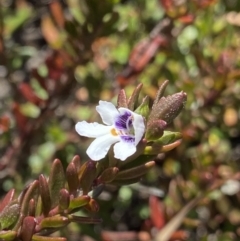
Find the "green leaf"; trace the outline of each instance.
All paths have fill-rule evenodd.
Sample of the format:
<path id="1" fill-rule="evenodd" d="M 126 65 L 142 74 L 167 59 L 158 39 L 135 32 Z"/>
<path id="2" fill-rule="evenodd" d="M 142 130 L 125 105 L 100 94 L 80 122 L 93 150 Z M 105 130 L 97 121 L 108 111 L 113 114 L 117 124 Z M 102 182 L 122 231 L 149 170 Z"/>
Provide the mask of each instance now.
<path id="1" fill-rule="evenodd" d="M 1 229 L 9 228 L 12 225 L 16 222 L 19 216 L 20 210 L 20 205 L 18 204 L 8 204 L 10 205 L 6 206 L 0 214 L 0 225 Z"/>

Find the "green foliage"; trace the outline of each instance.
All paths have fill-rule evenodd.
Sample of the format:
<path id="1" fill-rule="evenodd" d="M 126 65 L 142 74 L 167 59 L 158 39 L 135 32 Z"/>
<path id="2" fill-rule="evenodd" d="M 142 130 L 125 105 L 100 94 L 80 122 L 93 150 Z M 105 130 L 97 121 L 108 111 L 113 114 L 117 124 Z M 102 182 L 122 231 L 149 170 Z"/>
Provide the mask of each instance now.
<path id="1" fill-rule="evenodd" d="M 77 0 L 59 1 L 4 1 L 0 3 L 0 154 L 0 191 L 3 196 L 13 187 L 19 199 L 14 199 L 11 190 L 2 201 L 1 224 L 0 239 L 13 240 L 16 236 L 23 240 L 65 240 L 64 238 L 50 237 L 17 232 L 22 224 L 33 231 L 38 227 L 31 217 L 35 206 L 37 216 L 48 215 L 57 206 L 61 212 L 68 210 L 71 216 L 49 221 L 62 225 L 71 222 L 64 230 L 66 238 L 72 241 L 74 234 L 89 235 L 98 240 L 113 240 L 119 235 L 118 231 L 125 230 L 123 239 L 128 240 L 129 230 L 150 230 L 144 233 L 151 240 L 152 230 L 162 230 L 160 241 L 172 235 L 173 239 L 220 240 L 239 240 L 239 220 L 235 214 L 239 214 L 239 141 L 240 137 L 239 106 L 240 78 L 239 71 L 239 1 L 192 0 L 188 1 L 159 0 L 145 1 Z M 139 148 L 136 159 L 119 163 L 114 160 L 108 160 L 86 170 L 85 177 L 94 169 L 89 182 L 84 178 L 82 185 L 84 196 L 75 193 L 79 186 L 79 166 L 69 161 L 77 152 L 88 166 L 86 150 L 90 143 L 88 139 L 77 135 L 73 127 L 80 120 L 99 122 L 95 107 L 100 99 L 113 102 L 119 107 L 128 107 L 143 115 L 154 130 L 146 135 L 149 142 L 143 142 Z M 90 223 L 90 219 L 84 220 L 72 213 L 85 211 L 86 203 L 91 203 L 86 209 L 98 210 L 98 206 L 89 196 L 98 194 L 99 216 L 103 221 L 101 225 L 92 226 L 80 225 L 74 226 L 71 221 Z M 181 91 L 187 93 L 188 98 L 183 109 L 182 101 L 167 117 L 170 102 L 165 100 Z M 54 158 L 60 158 L 62 168 L 54 180 L 47 179 Z M 115 187 L 136 182 L 141 179 L 141 188 L 130 185 L 127 193 Z M 139 83 L 143 84 L 131 99 L 127 98 Z M 154 120 L 156 116 L 169 124 L 165 127 Z M 120 88 L 124 88 L 117 100 L 116 95 Z M 26 216 L 19 221 L 18 211 Z M 150 166 L 155 163 L 154 168 L 146 168 L 146 163 Z M 162 84 L 168 78 L 168 87 Z M 24 183 L 30 183 L 24 192 Z M 129 201 L 123 205 L 124 196 Z M 129 169 L 134 175 L 129 178 Z M 92 181 L 98 186 L 92 188 Z M 155 103 L 154 112 L 150 107 Z M 181 111 L 180 116 L 172 120 Z M 163 89 L 166 97 L 162 98 Z M 73 194 L 73 199 L 67 198 Z"/>

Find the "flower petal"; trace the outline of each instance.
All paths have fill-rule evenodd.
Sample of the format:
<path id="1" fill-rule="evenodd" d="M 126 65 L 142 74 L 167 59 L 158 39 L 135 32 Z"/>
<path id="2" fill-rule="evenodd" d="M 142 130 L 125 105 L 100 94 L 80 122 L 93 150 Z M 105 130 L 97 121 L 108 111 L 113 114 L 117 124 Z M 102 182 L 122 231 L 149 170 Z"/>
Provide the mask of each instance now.
<path id="1" fill-rule="evenodd" d="M 142 138 L 145 131 L 145 127 L 144 120 L 142 116 L 133 112 L 128 109 L 124 108 L 120 108 L 118 109 L 120 113 L 122 113 L 126 112 L 126 111 L 131 113 L 133 117 L 133 123 L 132 123 L 133 125 L 135 137 L 135 146 L 137 146 L 137 145 Z"/>
<path id="2" fill-rule="evenodd" d="M 97 122 L 92 123 L 88 123 L 85 121 L 81 121 L 83 122 L 78 122 L 75 126 L 75 128 L 79 135 L 88 137 L 93 138 L 95 138 L 104 135 L 108 134 L 112 128 L 113 127 L 103 125 L 101 124 L 95 123 Z"/>
<path id="3" fill-rule="evenodd" d="M 123 161 L 127 159 L 129 156 L 133 155 L 136 151 L 136 145 L 135 147 L 134 143 L 121 141 L 117 143 L 114 146 L 114 155 L 115 153 L 114 157 Z"/>
<path id="4" fill-rule="evenodd" d="M 137 145 L 142 138 L 144 134 L 145 130 L 145 126 L 143 117 L 140 115 L 133 112 L 133 124 L 135 136 L 135 146 L 137 146 Z"/>
<path id="5" fill-rule="evenodd" d="M 90 145 L 87 150 L 87 153 L 90 158 L 95 161 L 97 161 L 105 157 L 110 148 L 112 144 L 116 143 L 120 138 L 117 136 L 113 136 L 109 134 L 102 136 L 95 139 Z"/>
<path id="6" fill-rule="evenodd" d="M 112 103 L 105 101 L 99 101 L 99 105 L 96 108 L 97 111 L 100 115 L 104 124 L 109 125 L 113 125 L 115 116 L 119 115 L 119 113 L 116 108 Z"/>
<path id="7" fill-rule="evenodd" d="M 127 109 L 123 108 L 120 108 L 119 111 L 119 113 L 117 117 L 116 116 L 114 122 L 115 127 L 119 130 L 129 130 L 132 125 L 132 112 Z"/>

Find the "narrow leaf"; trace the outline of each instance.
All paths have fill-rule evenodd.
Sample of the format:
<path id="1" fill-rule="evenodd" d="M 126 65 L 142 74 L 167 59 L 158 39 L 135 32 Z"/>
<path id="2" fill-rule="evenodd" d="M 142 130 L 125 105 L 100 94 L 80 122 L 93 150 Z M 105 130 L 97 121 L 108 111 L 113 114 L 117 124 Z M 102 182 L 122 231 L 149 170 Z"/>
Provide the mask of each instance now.
<path id="1" fill-rule="evenodd" d="M 155 107 L 159 101 L 163 96 L 166 88 L 169 82 L 168 80 L 165 80 L 161 85 L 158 91 L 153 104 L 152 108 L 156 108 Z"/>
<path id="2" fill-rule="evenodd" d="M 79 174 L 80 186 L 83 190 L 83 194 L 86 195 L 89 191 L 91 187 L 93 184 L 93 182 L 96 177 L 97 170 L 96 167 L 96 162 L 92 161 L 87 161 L 81 168 Z"/>
<path id="3" fill-rule="evenodd" d="M 136 177 L 139 177 L 143 175 L 151 168 L 155 165 L 155 162 L 153 161 L 149 161 L 151 162 L 148 162 L 143 165 L 138 166 L 133 168 L 122 171 L 118 173 L 115 179 L 117 180 L 124 179 L 132 179 Z"/>
<path id="4" fill-rule="evenodd" d="M 12 190 L 9 190 L 7 194 L 5 196 L 1 202 L 0 207 L 0 212 L 12 201 L 15 193 L 15 189 L 10 189 Z"/>
<path id="5" fill-rule="evenodd" d="M 45 177 L 41 174 L 39 177 L 39 189 L 42 201 L 42 209 L 44 216 L 47 216 L 51 208 L 51 202 L 50 193 L 47 181 Z"/>
<path id="6" fill-rule="evenodd" d="M 9 204 L 9 205 L 4 208 L 4 209 L 0 214 L 0 227 L 3 229 L 8 228 L 16 222 L 19 216 L 20 210 L 20 205 L 18 204 Z"/>
<path id="7" fill-rule="evenodd" d="M 82 195 L 84 196 L 81 196 L 74 198 L 71 200 L 70 201 L 69 207 L 69 211 L 71 211 L 83 206 L 87 205 L 89 203 L 90 199 L 91 198 L 87 195 Z"/>
<path id="8" fill-rule="evenodd" d="M 28 216 L 24 218 L 21 228 L 21 235 L 20 235 L 22 239 L 22 240 L 26 241 L 30 241 L 32 240 L 32 236 L 34 233 L 35 228 L 36 224 L 36 221 L 34 217 Z"/>
<path id="9" fill-rule="evenodd" d="M 66 170 L 66 177 L 68 184 L 70 194 L 75 194 L 78 189 L 79 189 L 79 185 L 78 172 L 76 165 L 75 166 L 74 162 L 70 162 Z"/>
<path id="10" fill-rule="evenodd" d="M 98 179 L 98 183 L 108 183 L 112 181 L 116 176 L 119 171 L 120 170 L 116 167 L 111 167 L 107 169 L 103 171 L 103 172 Z"/>
<path id="11" fill-rule="evenodd" d="M 181 224 L 183 220 L 186 216 L 189 211 L 193 208 L 194 208 L 197 203 L 201 200 L 202 196 L 200 196 L 202 195 L 198 196 L 185 205 L 168 223 L 161 229 L 155 237 L 154 241 L 168 241 L 172 235 L 177 229 Z"/>
<path id="12" fill-rule="evenodd" d="M 68 216 L 71 222 L 75 222 L 85 224 L 98 224 L 102 222 L 102 220 L 98 218 L 86 217 L 82 217 L 74 215 L 70 215 Z"/>
<path id="13" fill-rule="evenodd" d="M 58 205 L 59 203 L 59 193 L 62 188 L 64 188 L 65 181 L 65 177 L 63 167 L 60 161 L 61 160 L 55 159 L 52 165 L 48 184 L 49 186 L 51 201 L 52 202 L 51 207 L 54 207 Z"/>
<path id="14" fill-rule="evenodd" d="M 128 108 L 127 99 L 126 95 L 125 90 L 121 89 L 123 90 L 120 90 L 119 95 L 118 93 L 117 105 L 118 108 L 122 107 L 124 108 Z"/>
<path id="15" fill-rule="evenodd" d="M 92 212 L 98 212 L 99 210 L 99 206 L 95 199 L 92 198 L 89 202 L 85 207 L 86 209 Z"/>
<path id="16" fill-rule="evenodd" d="M 128 101 L 128 107 L 130 110 L 134 110 L 135 105 L 136 106 L 140 92 L 142 88 L 143 84 L 139 84 L 134 90 Z"/>
<path id="17" fill-rule="evenodd" d="M 67 217 L 59 216 L 55 216 L 53 217 L 49 217 L 42 219 L 41 224 L 40 222 L 40 227 L 41 229 L 48 228 L 60 228 L 65 226 L 70 222 L 68 218 Z"/>
<path id="18" fill-rule="evenodd" d="M 45 236 L 33 235 L 32 240 L 35 241 L 67 241 L 67 239 L 62 237 L 53 237 Z"/>
<path id="19" fill-rule="evenodd" d="M 14 240 L 17 234 L 17 232 L 9 230 L 7 231 L 0 231 L 0 240 L 9 241 L 10 241 Z"/>
<path id="20" fill-rule="evenodd" d="M 70 197 L 69 193 L 67 189 L 62 189 L 60 190 L 59 199 L 59 204 L 60 210 L 66 210 L 69 206 L 70 201 Z"/>

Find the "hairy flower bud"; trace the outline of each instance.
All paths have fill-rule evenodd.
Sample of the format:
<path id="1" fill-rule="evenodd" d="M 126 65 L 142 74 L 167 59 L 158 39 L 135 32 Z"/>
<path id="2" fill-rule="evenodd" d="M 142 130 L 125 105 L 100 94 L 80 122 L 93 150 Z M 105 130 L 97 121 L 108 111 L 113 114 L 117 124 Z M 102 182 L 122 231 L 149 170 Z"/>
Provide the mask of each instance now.
<path id="1" fill-rule="evenodd" d="M 168 124 L 172 122 L 175 118 L 181 111 L 183 108 L 187 98 L 187 95 L 184 91 L 177 93 L 169 96 L 160 98 L 160 100 L 154 105 L 150 114 L 149 119 L 151 121 L 160 119 L 166 121 Z"/>

